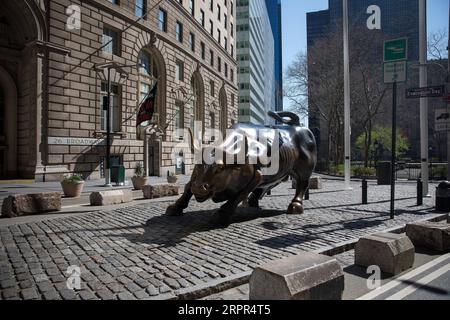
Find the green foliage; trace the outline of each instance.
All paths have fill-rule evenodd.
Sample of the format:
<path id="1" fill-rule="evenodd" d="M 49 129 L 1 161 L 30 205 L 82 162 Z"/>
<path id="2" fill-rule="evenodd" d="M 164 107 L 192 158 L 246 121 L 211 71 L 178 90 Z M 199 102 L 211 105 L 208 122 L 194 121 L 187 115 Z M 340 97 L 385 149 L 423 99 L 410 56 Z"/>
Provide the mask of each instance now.
<path id="1" fill-rule="evenodd" d="M 82 177 L 82 175 L 78 174 L 75 174 L 71 175 L 65 175 L 63 179 L 63 182 L 73 182 L 71 183 L 78 182 L 82 182 L 84 181 Z"/>
<path id="2" fill-rule="evenodd" d="M 357 167 L 353 169 L 353 173 L 354 175 L 359 177 L 366 176 L 376 176 L 376 169 L 371 167 Z"/>
<path id="3" fill-rule="evenodd" d="M 445 179 L 447 176 L 447 167 L 445 166 L 433 166 L 431 171 L 433 179 L 434 178 L 438 178 Z"/>
<path id="4" fill-rule="evenodd" d="M 142 163 L 138 162 L 135 167 L 134 172 L 134 176 L 137 177 L 145 177 L 145 171 L 143 167 Z"/>
<path id="5" fill-rule="evenodd" d="M 375 141 L 378 141 L 380 147 L 389 152 L 393 151 L 392 150 L 392 129 L 390 128 L 380 126 L 373 129 L 372 132 L 372 143 L 369 148 L 369 153 L 371 154 L 377 151 L 376 150 Z M 396 156 L 399 157 L 404 153 L 409 150 L 410 146 L 407 137 L 403 134 L 402 134 L 398 128 L 397 133 L 397 145 Z M 357 138 L 356 145 L 360 150 L 365 150 L 365 132 Z"/>

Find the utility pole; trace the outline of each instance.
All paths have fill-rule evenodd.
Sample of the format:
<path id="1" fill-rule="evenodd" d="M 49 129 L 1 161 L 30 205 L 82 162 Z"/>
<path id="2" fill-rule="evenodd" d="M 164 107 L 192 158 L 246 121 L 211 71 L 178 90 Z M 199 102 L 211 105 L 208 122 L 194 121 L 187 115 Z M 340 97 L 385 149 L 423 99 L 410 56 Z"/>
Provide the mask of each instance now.
<path id="1" fill-rule="evenodd" d="M 111 139 L 110 141 L 111 133 L 111 89 L 112 91 L 111 82 L 111 69 L 112 68 L 108 67 L 108 87 L 106 107 L 107 109 L 107 127 L 106 150 L 106 158 L 105 163 L 106 161 L 105 174 L 105 187 L 111 187 L 111 173 L 110 160 Z"/>
<path id="2" fill-rule="evenodd" d="M 428 165 L 429 161 L 428 120 L 428 98 L 420 98 L 420 116 L 421 138 L 421 175 L 423 183 L 423 195 L 429 198 L 429 169 Z M 426 15 L 426 0 L 419 0 L 419 51 L 420 55 L 419 59 L 420 63 L 420 87 L 422 88 L 426 87 L 428 83 L 427 78 L 427 44 L 426 37 L 427 39 L 426 30 L 427 32 L 426 23 L 427 22 Z"/>
<path id="3" fill-rule="evenodd" d="M 450 131 L 447 131 L 447 162 L 448 160 L 447 167 L 447 180 L 450 181 Z M 450 35 L 448 36 L 449 40 L 447 49 L 448 53 L 448 73 L 447 77 L 448 83 L 448 93 L 450 93 L 450 78 L 449 80 L 450 72 Z M 449 6 L 449 29 L 450 27 L 450 4 Z M 447 104 L 447 110 L 449 110 L 449 101 Z"/>
<path id="4" fill-rule="evenodd" d="M 351 178 L 351 122 L 350 99 L 350 78 L 349 55 L 349 33 L 348 10 L 348 0 L 343 0 L 343 34 L 344 56 L 344 134 L 345 156 L 345 189 L 350 190 L 351 188 L 350 182 Z"/>

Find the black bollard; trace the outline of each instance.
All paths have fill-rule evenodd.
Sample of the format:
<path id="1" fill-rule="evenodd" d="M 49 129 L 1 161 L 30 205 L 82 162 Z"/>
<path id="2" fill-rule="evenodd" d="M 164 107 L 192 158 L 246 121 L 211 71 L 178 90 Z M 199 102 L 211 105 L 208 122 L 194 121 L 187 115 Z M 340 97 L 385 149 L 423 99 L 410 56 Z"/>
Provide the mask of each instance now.
<path id="1" fill-rule="evenodd" d="M 305 193 L 305 198 L 304 196 L 305 200 L 309 200 L 310 199 L 309 188 L 308 188 Z"/>
<path id="2" fill-rule="evenodd" d="M 368 204 L 368 184 L 367 180 L 363 179 L 362 182 L 362 204 Z"/>
<path id="3" fill-rule="evenodd" d="M 267 195 L 270 196 L 272 195 L 272 191 L 270 189 L 268 192 L 267 190 Z"/>
<path id="4" fill-rule="evenodd" d="M 423 204 L 423 183 L 421 179 L 419 178 L 417 181 L 417 206 L 422 206 Z"/>

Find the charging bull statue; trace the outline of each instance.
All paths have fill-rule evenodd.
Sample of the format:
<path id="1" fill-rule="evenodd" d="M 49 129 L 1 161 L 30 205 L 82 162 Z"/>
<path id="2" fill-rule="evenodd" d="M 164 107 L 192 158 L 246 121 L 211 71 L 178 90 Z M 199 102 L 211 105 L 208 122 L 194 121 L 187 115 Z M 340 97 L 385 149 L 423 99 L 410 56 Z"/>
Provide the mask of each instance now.
<path id="1" fill-rule="evenodd" d="M 183 195 L 176 203 L 168 207 L 166 214 L 173 216 L 181 216 L 188 205 L 193 195 L 199 203 L 212 199 L 216 203 L 227 202 L 218 210 L 220 224 L 228 227 L 230 218 L 242 201 L 248 207 L 259 208 L 259 201 L 271 190 L 283 182 L 288 180 L 289 176 L 296 180 L 296 191 L 295 196 L 288 208 L 288 214 L 300 214 L 304 213 L 303 198 L 309 185 L 309 181 L 317 161 L 317 150 L 315 138 L 309 129 L 300 127 L 298 115 L 288 112 L 268 112 L 270 116 L 284 125 L 260 126 L 244 124 L 237 124 L 232 127 L 232 131 L 243 138 L 245 147 L 237 148 L 235 144 L 238 138 L 228 139 L 219 147 L 210 153 L 214 156 L 223 151 L 223 158 L 234 160 L 226 163 L 222 160 L 217 160 L 210 164 L 202 163 L 195 166 L 190 182 L 186 185 Z M 271 157 L 271 163 L 263 163 L 251 160 L 265 152 Z M 245 150 L 244 161 L 236 163 L 236 149 Z M 265 144 L 256 141 L 255 133 L 266 132 Z M 192 140 L 192 152 L 201 152 L 205 155 L 205 149 L 200 150 Z M 276 168 L 276 172 L 264 173 L 269 167 Z"/>

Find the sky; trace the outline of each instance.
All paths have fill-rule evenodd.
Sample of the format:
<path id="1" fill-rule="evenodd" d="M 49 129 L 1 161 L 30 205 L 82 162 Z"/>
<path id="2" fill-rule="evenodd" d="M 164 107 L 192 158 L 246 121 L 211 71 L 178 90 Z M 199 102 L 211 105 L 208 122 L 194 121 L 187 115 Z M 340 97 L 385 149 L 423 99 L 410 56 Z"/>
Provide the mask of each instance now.
<path id="1" fill-rule="evenodd" d="M 321 10 L 328 9 L 328 0 L 282 0 L 283 42 L 283 69 L 286 70 L 287 66 L 292 62 L 297 54 L 301 51 L 306 52 L 306 13 Z M 449 0 L 427 0 L 428 22 L 428 33 L 444 29 L 448 31 L 449 13 Z"/>

